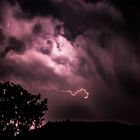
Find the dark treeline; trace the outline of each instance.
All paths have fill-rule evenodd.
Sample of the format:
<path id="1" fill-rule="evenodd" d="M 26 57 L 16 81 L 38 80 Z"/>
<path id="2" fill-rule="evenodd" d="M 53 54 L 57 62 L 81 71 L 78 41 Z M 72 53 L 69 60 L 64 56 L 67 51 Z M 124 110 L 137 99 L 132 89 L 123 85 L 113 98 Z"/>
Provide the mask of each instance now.
<path id="1" fill-rule="evenodd" d="M 57 139 L 67 139 L 71 138 L 75 139 L 75 137 L 87 139 L 92 139 L 97 137 L 98 136 L 100 138 L 104 138 L 109 137 L 114 138 L 120 134 L 127 135 L 127 136 L 133 132 L 137 133 L 140 129 L 140 126 L 136 125 L 130 125 L 117 122 L 110 121 L 92 122 L 83 122 L 77 121 L 79 122 L 68 121 L 65 121 L 61 122 L 49 122 L 44 126 L 43 127 L 29 132 L 21 135 L 16 135 L 18 136 L 10 139 L 21 140 L 28 140 L 26 139 L 38 140 Z"/>

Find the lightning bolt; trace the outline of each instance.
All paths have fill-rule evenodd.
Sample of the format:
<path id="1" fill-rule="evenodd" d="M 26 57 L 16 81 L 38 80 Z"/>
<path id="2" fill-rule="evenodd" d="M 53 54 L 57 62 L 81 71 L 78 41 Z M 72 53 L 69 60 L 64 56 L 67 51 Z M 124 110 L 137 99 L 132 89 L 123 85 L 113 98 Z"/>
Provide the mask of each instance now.
<path id="1" fill-rule="evenodd" d="M 50 88 L 52 87 L 48 88 L 45 89 L 49 90 L 54 90 L 58 92 L 64 93 L 68 93 L 72 95 L 73 96 L 75 96 L 81 93 L 84 93 L 85 94 L 84 99 L 88 99 L 90 93 L 88 92 L 87 91 L 87 90 L 83 88 L 79 89 L 74 92 L 71 90 L 61 90 L 54 87 Z"/>
<path id="2" fill-rule="evenodd" d="M 80 89 L 79 89 L 75 92 L 74 92 L 70 90 L 61 90 L 61 92 L 69 93 L 73 96 L 76 96 L 77 94 L 84 93 L 85 94 L 84 99 L 88 99 L 89 95 L 89 92 L 85 91 L 87 90 L 82 88 Z"/>

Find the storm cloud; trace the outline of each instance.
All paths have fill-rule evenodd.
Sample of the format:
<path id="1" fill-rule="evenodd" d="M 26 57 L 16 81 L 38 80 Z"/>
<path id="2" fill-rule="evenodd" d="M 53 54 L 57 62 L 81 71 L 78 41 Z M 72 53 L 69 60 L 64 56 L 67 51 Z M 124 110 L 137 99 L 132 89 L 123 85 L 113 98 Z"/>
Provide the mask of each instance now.
<path id="1" fill-rule="evenodd" d="M 77 0 L 65 1 L 67 0 L 40 0 L 42 1 L 25 0 L 23 1 L 12 1 L 2 2 L 0 18 L 0 81 L 9 81 L 21 84 L 26 88 L 34 93 L 41 93 L 44 97 L 48 97 L 49 105 L 48 120 L 60 120 L 64 119 L 83 120 L 116 120 L 140 123 L 140 111 L 138 110 L 140 97 L 140 78 L 139 73 L 140 69 L 139 60 L 139 32 L 136 33 L 129 29 L 129 22 L 125 12 L 129 6 L 125 9 L 118 4 L 112 1 L 96 1 L 96 2 Z"/>

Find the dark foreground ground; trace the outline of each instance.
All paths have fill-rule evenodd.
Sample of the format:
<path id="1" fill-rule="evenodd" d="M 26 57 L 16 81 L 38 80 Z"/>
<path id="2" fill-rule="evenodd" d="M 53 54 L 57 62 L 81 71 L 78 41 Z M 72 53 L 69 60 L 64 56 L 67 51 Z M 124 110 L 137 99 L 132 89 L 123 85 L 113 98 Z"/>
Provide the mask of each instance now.
<path id="1" fill-rule="evenodd" d="M 140 126 L 136 125 L 131 125 L 115 122 L 77 122 L 66 121 L 62 122 L 48 122 L 47 125 L 46 125 L 39 129 L 30 131 L 31 132 L 22 135 L 15 138 L 13 139 L 20 140 L 28 140 L 26 139 L 35 140 L 46 140 L 50 139 L 52 140 L 54 139 L 59 140 L 63 139 L 67 140 L 68 139 L 72 140 L 79 139 L 77 140 L 84 139 L 86 140 L 91 139 L 95 139 L 100 138 L 104 139 L 108 138 L 108 137 L 112 139 L 112 140 L 119 136 L 123 134 L 123 135 L 130 136 L 128 135 L 132 134 L 132 139 L 134 139 L 133 135 L 136 136 L 137 134 L 140 135 Z M 6 138 L 0 138 L 0 140 L 4 139 Z M 12 138 L 7 138 L 10 139 Z"/>

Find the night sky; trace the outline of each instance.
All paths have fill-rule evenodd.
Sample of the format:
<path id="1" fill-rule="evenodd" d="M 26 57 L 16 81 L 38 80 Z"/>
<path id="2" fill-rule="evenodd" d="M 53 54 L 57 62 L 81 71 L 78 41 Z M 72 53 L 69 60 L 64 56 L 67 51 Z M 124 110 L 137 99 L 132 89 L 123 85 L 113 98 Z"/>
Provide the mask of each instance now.
<path id="1" fill-rule="evenodd" d="M 48 109 L 46 120 L 52 121 L 57 120 L 63 120 L 67 119 L 76 120 L 94 121 L 99 120 L 114 120 L 140 124 L 140 26 L 140 4 L 135 0 L 128 0 L 126 3 L 121 0 L 16 0 L 1 0 L 0 3 L 0 82 L 10 81 L 21 85 L 32 93 L 40 93 L 44 97 L 48 98 Z"/>

